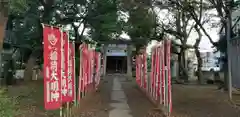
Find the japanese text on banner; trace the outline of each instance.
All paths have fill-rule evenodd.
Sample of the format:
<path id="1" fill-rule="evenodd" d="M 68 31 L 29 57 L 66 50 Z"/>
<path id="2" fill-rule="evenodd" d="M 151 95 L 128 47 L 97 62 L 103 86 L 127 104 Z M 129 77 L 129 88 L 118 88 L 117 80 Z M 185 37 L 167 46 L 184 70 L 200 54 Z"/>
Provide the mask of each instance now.
<path id="1" fill-rule="evenodd" d="M 44 43 L 44 97 L 45 109 L 48 110 L 52 110 L 60 108 L 61 104 L 61 60 L 61 33 L 59 29 L 57 28 L 53 28 L 46 26 L 45 26 L 43 31 Z"/>
<path id="2" fill-rule="evenodd" d="M 68 63 L 69 63 L 68 59 L 69 61 L 68 56 L 68 36 L 66 32 L 63 32 L 62 39 L 62 59 L 63 57 L 62 66 L 62 102 L 69 102 L 70 100 L 68 94 L 67 96 L 68 92 L 68 86 L 69 88 L 68 79 Z"/>
<path id="3" fill-rule="evenodd" d="M 69 47 L 68 56 L 69 54 L 68 58 L 69 56 L 68 67 L 68 95 L 72 102 L 73 99 L 74 101 L 74 97 L 75 93 L 74 91 L 75 85 L 75 80 L 74 75 L 75 77 L 74 61 L 75 51 L 73 45 L 71 43 L 67 43 L 69 44 Z"/>

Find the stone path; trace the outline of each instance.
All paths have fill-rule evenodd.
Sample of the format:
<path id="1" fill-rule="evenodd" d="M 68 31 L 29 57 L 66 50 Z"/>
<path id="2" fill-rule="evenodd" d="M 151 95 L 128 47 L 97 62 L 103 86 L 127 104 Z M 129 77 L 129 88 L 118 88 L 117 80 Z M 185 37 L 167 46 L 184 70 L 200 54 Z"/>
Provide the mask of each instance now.
<path id="1" fill-rule="evenodd" d="M 127 102 L 127 98 L 122 88 L 122 86 L 118 78 L 119 77 L 114 77 L 113 82 L 113 84 L 111 94 L 111 100 L 110 104 L 111 110 L 109 112 L 109 117 L 134 117 L 131 115 L 131 111 Z"/>

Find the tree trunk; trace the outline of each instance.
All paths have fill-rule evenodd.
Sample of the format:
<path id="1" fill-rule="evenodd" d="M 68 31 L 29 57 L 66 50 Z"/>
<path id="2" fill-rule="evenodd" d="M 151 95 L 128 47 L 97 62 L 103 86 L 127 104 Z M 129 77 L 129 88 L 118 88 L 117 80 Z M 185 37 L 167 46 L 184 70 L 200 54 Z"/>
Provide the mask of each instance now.
<path id="1" fill-rule="evenodd" d="M 5 29 L 8 18 L 6 17 L 0 16 L 0 52 L 2 50 L 4 37 L 5 35 Z M 0 14 L 1 14 L 1 13 L 0 12 Z"/>
<path id="2" fill-rule="evenodd" d="M 32 72 L 33 74 L 33 69 L 36 64 L 36 59 L 38 59 L 34 56 L 30 56 L 30 58 L 28 59 L 24 73 L 24 81 L 31 81 L 32 79 L 32 74 L 33 76 Z"/>
<path id="3" fill-rule="evenodd" d="M 199 36 L 194 45 L 196 57 L 197 57 L 198 66 L 197 67 L 197 72 L 198 82 L 199 84 L 203 84 L 204 82 L 203 78 L 202 77 L 202 69 L 201 71 L 202 65 L 202 59 L 200 55 L 200 52 L 198 48 L 199 48 L 199 44 L 200 44 L 202 38 L 202 34 L 200 30 L 196 24 L 194 27 L 198 34 L 198 36 Z"/>
<path id="4" fill-rule="evenodd" d="M 180 79 L 185 80 L 183 81 L 188 82 L 188 76 L 186 63 L 185 56 L 185 52 L 183 51 L 186 51 L 182 48 L 180 52 L 180 55 L 178 55 L 179 69 L 180 75 Z"/>
<path id="5" fill-rule="evenodd" d="M 198 48 L 195 48 L 195 53 L 197 58 L 198 66 L 197 64 L 197 69 L 196 73 L 197 71 L 198 82 L 199 84 L 203 84 L 204 80 L 203 82 L 202 72 L 201 67 L 202 69 L 202 59 L 200 55 L 200 52 Z"/>
<path id="6" fill-rule="evenodd" d="M 26 67 L 24 73 L 24 80 L 27 81 L 31 81 L 32 79 L 32 74 L 33 76 L 32 72 L 33 74 L 33 69 L 36 64 L 37 57 L 38 59 L 41 55 L 42 57 L 42 52 L 41 48 L 35 48 L 32 52 L 27 62 Z"/>
<path id="7" fill-rule="evenodd" d="M 181 80 L 181 69 L 180 65 L 181 61 L 181 55 L 179 54 L 177 55 L 178 57 L 177 61 L 178 59 L 178 65 L 177 68 L 178 66 L 177 75 L 177 80 Z"/>
<path id="8" fill-rule="evenodd" d="M 9 5 L 7 0 L 3 1 L 4 0 L 0 0 L 0 77 L 3 77 L 2 76 L 2 52 L 3 42 L 5 35 L 5 30 L 6 24 L 8 20 L 8 9 Z M 1 78 L 0 79 L 0 85 L 2 84 L 1 82 Z"/>
<path id="9" fill-rule="evenodd" d="M 224 75 L 224 90 L 227 91 L 228 89 L 228 63 L 226 60 L 223 65 Z"/>

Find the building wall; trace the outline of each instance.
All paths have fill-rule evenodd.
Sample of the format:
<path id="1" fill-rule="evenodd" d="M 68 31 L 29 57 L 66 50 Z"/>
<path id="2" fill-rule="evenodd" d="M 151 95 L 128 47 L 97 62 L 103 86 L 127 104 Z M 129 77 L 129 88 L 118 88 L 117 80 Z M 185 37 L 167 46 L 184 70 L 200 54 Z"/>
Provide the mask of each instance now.
<path id="1" fill-rule="evenodd" d="M 104 64 L 103 71 L 103 75 L 106 75 L 106 70 L 107 56 L 127 56 L 127 75 L 130 77 L 132 77 L 132 52 L 133 50 L 132 45 L 124 44 L 105 44 L 104 46 L 103 55 L 104 53 L 103 58 Z"/>
<path id="2" fill-rule="evenodd" d="M 127 56 L 127 46 L 129 45 L 125 44 L 108 44 L 106 50 L 107 48 L 106 56 Z"/>

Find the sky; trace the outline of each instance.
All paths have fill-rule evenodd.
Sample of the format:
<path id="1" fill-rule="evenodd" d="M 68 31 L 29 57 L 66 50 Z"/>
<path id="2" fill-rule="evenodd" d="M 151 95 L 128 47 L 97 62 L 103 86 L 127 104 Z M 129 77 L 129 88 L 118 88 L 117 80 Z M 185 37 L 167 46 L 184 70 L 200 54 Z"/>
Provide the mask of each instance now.
<path id="1" fill-rule="evenodd" d="M 220 19 L 216 17 L 213 17 L 209 22 L 209 23 L 205 23 L 203 26 L 206 30 L 210 36 L 213 40 L 213 41 L 217 41 L 219 38 L 218 31 L 219 33 L 219 27 L 215 28 L 212 28 L 210 25 L 210 23 L 218 23 L 220 22 Z M 214 48 L 212 48 L 212 45 L 207 36 L 203 35 L 203 36 L 199 46 L 200 51 L 206 51 L 210 52 L 214 50 Z M 170 13 L 166 10 L 161 10 L 157 8 L 157 9 L 154 10 L 158 13 L 158 16 L 160 19 L 164 24 L 169 23 L 169 20 L 173 19 L 171 18 L 173 17 L 168 15 L 172 13 Z M 194 30 L 193 29 L 189 36 L 187 43 L 187 44 L 192 45 L 193 45 L 198 37 L 198 35 L 196 31 Z M 214 10 L 210 10 L 212 11 L 206 11 L 203 16 L 203 20 L 209 20 L 209 15 L 215 15 L 218 13 Z M 188 24 L 187 30 L 189 31 L 193 23 L 194 25 L 194 21 L 189 21 L 189 26 Z M 201 33 L 203 34 L 203 32 Z"/>
<path id="2" fill-rule="evenodd" d="M 159 10 L 161 9 L 158 8 L 154 9 L 157 13 L 160 20 L 161 21 L 165 24 L 169 23 L 172 18 L 173 20 L 173 18 L 168 11 L 164 10 Z M 206 51 L 210 52 L 214 50 L 212 47 L 212 45 L 207 37 L 208 36 L 203 35 L 202 39 L 199 46 L 200 51 L 204 52 Z M 219 38 L 218 31 L 219 33 L 219 28 L 213 28 L 207 23 L 204 25 L 203 26 L 214 41 L 217 41 Z M 193 30 L 190 34 L 189 38 L 187 43 L 191 45 L 193 45 L 195 42 L 196 38 L 198 38 L 198 37 L 197 33 Z M 119 19 L 124 19 L 125 23 L 126 21 L 127 23 L 129 16 L 127 12 L 121 12 L 120 10 L 119 15 Z M 216 14 L 217 12 L 213 10 L 211 11 L 206 11 L 204 15 L 202 16 L 206 16 L 202 19 L 207 19 L 209 16 L 209 14 Z M 127 39 L 131 39 L 130 38 L 128 34 L 123 32 L 120 37 Z M 212 23 L 217 23 L 221 20 L 218 18 L 211 18 L 213 19 L 209 22 Z M 147 49 L 150 51 L 152 46 L 157 42 L 153 41 L 154 42 L 150 43 Z M 192 21 L 190 21 L 189 24 L 188 29 L 190 29 L 191 24 L 195 23 Z M 81 25 L 79 29 L 79 32 L 81 32 L 83 28 L 83 25 Z M 84 35 L 87 35 L 87 31 L 89 30 L 85 30 Z"/>

